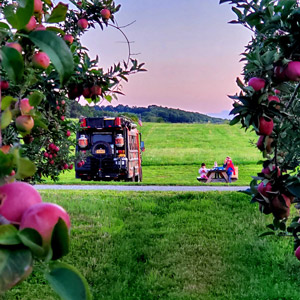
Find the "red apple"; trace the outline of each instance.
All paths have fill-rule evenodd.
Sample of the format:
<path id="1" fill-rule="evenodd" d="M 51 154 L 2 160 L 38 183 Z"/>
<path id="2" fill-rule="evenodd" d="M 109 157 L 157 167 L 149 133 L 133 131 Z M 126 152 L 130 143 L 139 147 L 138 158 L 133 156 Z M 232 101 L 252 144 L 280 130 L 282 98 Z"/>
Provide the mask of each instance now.
<path id="1" fill-rule="evenodd" d="M 16 103 L 15 108 L 19 108 L 22 114 L 22 115 L 26 115 L 30 113 L 30 112 L 34 107 L 29 104 L 29 100 L 28 98 L 24 98 L 22 99 Z"/>
<path id="2" fill-rule="evenodd" d="M 265 186 L 263 182 L 262 182 L 258 185 L 257 189 L 260 194 L 267 198 L 269 198 L 270 194 L 268 192 L 272 191 L 272 186 L 270 182 L 268 182 Z"/>
<path id="3" fill-rule="evenodd" d="M 62 100 L 61 103 L 63 105 L 65 105 L 66 101 L 65 103 L 65 100 Z"/>
<path id="4" fill-rule="evenodd" d="M 29 207 L 24 213 L 21 220 L 20 227 L 20 231 L 26 228 L 30 228 L 34 229 L 39 232 L 42 238 L 43 242 L 43 246 L 49 246 L 51 242 L 52 232 L 60 217 L 65 223 L 69 229 L 71 225 L 69 216 L 65 210 L 61 206 L 51 203 L 39 203 Z"/>
<path id="5" fill-rule="evenodd" d="M 299 261 L 300 259 L 300 246 L 296 249 L 295 254 L 296 257 Z"/>
<path id="6" fill-rule="evenodd" d="M 65 120 L 65 116 L 62 116 L 60 117 L 63 122 Z"/>
<path id="7" fill-rule="evenodd" d="M 108 19 L 111 17 L 111 13 L 109 9 L 105 8 L 101 10 L 100 13 L 103 18 L 107 20 Z"/>
<path id="8" fill-rule="evenodd" d="M 44 157 L 47 157 L 45 158 L 49 157 L 49 153 L 45 152 L 44 153 Z"/>
<path id="9" fill-rule="evenodd" d="M 73 164 L 70 164 L 68 168 L 71 170 L 73 169 Z"/>
<path id="10" fill-rule="evenodd" d="M 54 150 L 56 146 L 54 143 L 50 143 L 49 146 L 49 150 Z"/>
<path id="11" fill-rule="evenodd" d="M 292 61 L 290 62 L 289 62 L 285 71 L 286 75 L 287 76 L 289 80 L 294 81 L 299 81 L 300 79 L 300 62 L 298 61 Z"/>
<path id="12" fill-rule="evenodd" d="M 63 166 L 63 169 L 68 169 L 69 167 L 69 166 L 66 162 Z"/>
<path id="13" fill-rule="evenodd" d="M 276 96 L 272 95 L 269 95 L 268 98 L 269 102 L 274 101 L 280 103 L 280 99 Z M 280 105 L 276 105 L 275 107 L 276 109 L 280 109 Z"/>
<path id="14" fill-rule="evenodd" d="M 12 170 L 10 174 L 8 175 L 11 176 L 15 176 L 16 173 L 15 170 Z"/>
<path id="15" fill-rule="evenodd" d="M 248 85 L 251 86 L 255 91 L 259 91 L 265 87 L 265 83 L 266 83 L 264 79 L 263 78 L 253 77 L 249 79 Z"/>
<path id="16" fill-rule="evenodd" d="M 86 19 L 82 18 L 83 19 L 79 19 L 77 23 L 79 28 L 84 30 L 85 29 L 88 27 L 88 21 Z"/>
<path id="17" fill-rule="evenodd" d="M 258 134 L 261 135 L 265 135 L 267 136 L 271 134 L 273 130 L 274 124 L 273 120 L 271 119 L 267 119 L 264 117 L 260 117 L 259 120 L 259 130 Z"/>
<path id="18" fill-rule="evenodd" d="M 7 81 L 0 81 L 0 88 L 3 90 L 5 90 L 9 89 L 9 82 Z"/>
<path id="19" fill-rule="evenodd" d="M 37 24 L 37 25 L 34 30 L 35 31 L 45 31 L 46 29 L 46 27 L 45 26 L 41 24 Z"/>
<path id="20" fill-rule="evenodd" d="M 29 21 L 27 25 L 26 25 L 24 29 L 25 29 L 25 31 L 29 32 L 34 30 L 35 29 L 37 24 L 36 21 L 35 17 L 33 16 L 32 16 Z"/>
<path id="21" fill-rule="evenodd" d="M 57 152 L 61 149 L 57 146 L 54 147 L 56 148 L 52 149 Z"/>
<path id="22" fill-rule="evenodd" d="M 71 84 L 68 91 L 68 97 L 73 100 L 82 95 L 83 90 L 81 85 L 73 84 Z"/>
<path id="23" fill-rule="evenodd" d="M 101 95 L 102 91 L 100 86 L 96 85 L 95 85 L 91 87 L 90 90 L 93 96 L 94 95 Z"/>
<path id="24" fill-rule="evenodd" d="M 70 130 L 67 130 L 66 135 L 68 138 L 71 134 Z"/>
<path id="25" fill-rule="evenodd" d="M 34 12 L 40 13 L 41 11 L 42 13 L 43 5 L 43 4 L 41 0 L 34 0 Z"/>
<path id="26" fill-rule="evenodd" d="M 38 52 L 33 55 L 32 61 L 34 66 L 38 68 L 45 69 L 47 69 L 50 64 L 50 60 L 48 55 L 46 53 L 42 52 Z"/>
<path id="27" fill-rule="evenodd" d="M 0 186 L 0 214 L 6 218 L 9 221 L 18 225 L 21 221 L 22 216 L 25 211 L 34 204 L 42 202 L 40 194 L 29 184 L 22 182 L 13 182 Z"/>
<path id="28" fill-rule="evenodd" d="M 283 204 L 279 199 L 279 195 L 274 197 L 271 202 L 272 212 L 275 218 L 280 219 L 286 218 L 289 216 L 290 212 L 291 199 L 287 196 L 283 194 L 281 194 L 284 200 L 286 205 Z"/>
<path id="29" fill-rule="evenodd" d="M 72 44 L 74 40 L 74 37 L 72 35 L 68 34 L 67 34 L 65 35 L 64 35 L 63 39 L 70 44 Z"/>
<path id="30" fill-rule="evenodd" d="M 92 95 L 90 88 L 86 87 L 88 88 L 84 88 L 83 91 L 82 95 L 86 98 L 90 98 Z"/>
<path id="31" fill-rule="evenodd" d="M 53 162 L 55 161 L 51 160 L 48 162 L 52 165 L 55 163 Z"/>
<path id="32" fill-rule="evenodd" d="M 280 81 L 282 81 L 287 80 L 286 71 L 285 73 L 286 69 L 284 67 L 280 66 L 276 66 L 274 69 L 274 77 Z"/>
<path id="33" fill-rule="evenodd" d="M 34 126 L 34 121 L 32 117 L 28 115 L 22 115 L 18 117 L 17 116 L 15 123 L 18 130 L 22 132 L 27 132 L 31 130 Z"/>
<path id="34" fill-rule="evenodd" d="M 258 140 L 256 146 L 257 144 L 257 148 L 261 151 L 264 151 L 265 149 L 264 140 L 265 142 L 265 136 L 261 135 Z"/>
<path id="35" fill-rule="evenodd" d="M 0 147 L 0 151 L 6 154 L 8 154 L 10 150 L 11 147 L 8 145 L 2 145 L 4 146 Z"/>
<path id="36" fill-rule="evenodd" d="M 60 106 L 57 106 L 56 109 L 59 110 L 60 110 Z"/>
<path id="37" fill-rule="evenodd" d="M 16 42 L 9 42 L 11 43 L 6 43 L 6 44 L 5 46 L 16 49 L 19 53 L 22 53 L 22 48 L 20 44 Z"/>

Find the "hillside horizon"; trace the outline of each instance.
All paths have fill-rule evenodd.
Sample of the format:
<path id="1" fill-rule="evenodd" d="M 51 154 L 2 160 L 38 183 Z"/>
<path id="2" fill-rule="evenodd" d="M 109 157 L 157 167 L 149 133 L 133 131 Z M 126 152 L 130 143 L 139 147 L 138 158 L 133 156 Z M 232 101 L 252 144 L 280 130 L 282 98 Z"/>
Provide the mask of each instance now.
<path id="1" fill-rule="evenodd" d="M 192 112 L 184 110 L 177 108 L 178 109 L 171 108 L 155 105 L 148 105 L 148 107 L 141 106 L 141 107 L 125 105 L 120 104 L 116 106 L 109 105 L 95 106 L 92 107 L 88 106 L 82 106 L 77 103 L 73 103 L 70 116 L 75 118 L 83 115 L 87 117 L 99 117 L 107 115 L 110 116 L 115 116 L 121 114 L 127 114 L 134 116 L 143 121 L 148 122 L 156 122 L 179 123 L 215 123 L 219 124 L 228 121 L 228 119 L 217 117 L 211 116 L 197 112 Z"/>

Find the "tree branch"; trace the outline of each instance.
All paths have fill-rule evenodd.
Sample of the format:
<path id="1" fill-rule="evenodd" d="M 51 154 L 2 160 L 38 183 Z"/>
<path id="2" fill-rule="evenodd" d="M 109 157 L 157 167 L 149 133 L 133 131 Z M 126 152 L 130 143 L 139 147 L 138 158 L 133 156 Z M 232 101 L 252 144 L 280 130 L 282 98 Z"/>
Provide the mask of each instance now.
<path id="1" fill-rule="evenodd" d="M 299 82 L 296 87 L 294 92 L 291 98 L 286 107 L 286 110 L 289 109 L 289 108 L 292 104 L 295 99 L 300 87 L 300 82 Z"/>

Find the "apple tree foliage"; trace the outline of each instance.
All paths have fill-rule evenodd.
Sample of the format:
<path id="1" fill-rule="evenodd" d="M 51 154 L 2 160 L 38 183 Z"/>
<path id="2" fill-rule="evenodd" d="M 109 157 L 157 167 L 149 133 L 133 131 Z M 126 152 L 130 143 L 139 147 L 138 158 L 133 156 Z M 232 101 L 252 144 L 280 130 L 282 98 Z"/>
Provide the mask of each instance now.
<path id="1" fill-rule="evenodd" d="M 292 235 L 295 239 L 295 249 L 300 246 L 298 234 L 300 230 L 299 217 L 294 218 L 288 227 L 287 220 L 289 216 L 291 203 L 297 205 L 300 195 L 300 94 L 300 5 L 298 0 L 221 0 L 220 4 L 227 2 L 232 4 L 232 9 L 238 18 L 228 23 L 241 25 L 252 31 L 252 39 L 246 47 L 241 60 L 245 63 L 243 69 L 243 80 L 237 78 L 237 83 L 240 89 L 239 93 L 230 97 L 233 101 L 233 108 L 231 112 L 234 117 L 230 124 L 240 124 L 246 129 L 251 128 L 258 134 L 257 148 L 262 152 L 263 160 L 259 162 L 262 166 L 262 171 L 254 177 L 247 192 L 252 196 L 252 202 L 258 202 L 260 211 L 266 214 L 274 214 L 274 223 L 268 226 L 272 231 L 264 234 Z"/>
<path id="2" fill-rule="evenodd" d="M 143 65 L 129 55 L 127 60 L 114 65 L 106 71 L 98 65 L 98 58 L 90 58 L 88 50 L 81 42 L 80 37 L 90 28 L 99 28 L 103 31 L 108 25 L 120 30 L 114 22 L 114 15 L 121 8 L 113 0 L 77 1 L 68 1 L 69 5 L 61 2 L 55 4 L 50 0 L 20 0 L 16 1 L 0 0 L 0 125 L 0 293 L 4 292 L 31 274 L 34 262 L 40 262 L 45 271 L 45 277 L 56 292 L 64 299 L 90 299 L 91 297 L 86 281 L 75 268 L 58 260 L 68 253 L 69 237 L 69 228 L 62 217 L 68 214 L 61 208 L 54 208 L 59 212 L 56 220 L 53 213 L 49 213 L 53 207 L 45 205 L 42 212 L 45 222 L 20 230 L 22 223 L 35 224 L 31 220 L 13 221 L 10 216 L 22 212 L 22 216 L 27 216 L 24 204 L 29 199 L 26 195 L 32 195 L 29 184 L 25 184 L 19 192 L 11 186 L 18 180 L 40 181 L 43 176 L 49 176 L 55 180 L 60 173 L 73 167 L 74 157 L 70 156 L 70 149 L 75 145 L 71 133 L 76 131 L 76 125 L 67 118 L 70 104 L 83 96 L 89 103 L 97 104 L 101 100 L 110 101 L 122 92 L 120 82 L 127 79 L 128 75 L 144 70 Z M 38 230 L 51 223 L 47 229 L 51 237 L 50 244 L 45 248 L 43 237 L 44 232 Z M 37 204 L 30 203 L 31 209 L 38 211 Z"/>

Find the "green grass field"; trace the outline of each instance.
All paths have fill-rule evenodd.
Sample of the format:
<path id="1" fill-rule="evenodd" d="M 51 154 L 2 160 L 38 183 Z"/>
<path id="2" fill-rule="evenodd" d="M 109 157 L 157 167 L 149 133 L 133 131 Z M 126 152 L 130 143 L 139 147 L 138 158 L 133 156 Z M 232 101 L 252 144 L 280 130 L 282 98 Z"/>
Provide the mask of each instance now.
<path id="1" fill-rule="evenodd" d="M 71 241 L 71 253 L 63 260 L 76 266 L 88 280 L 95 300 L 105 299 L 140 300 L 160 299 L 177 300 L 238 300 L 242 299 L 259 300 L 281 299 L 298 300 L 300 293 L 300 263 L 293 255 L 292 240 L 288 238 L 269 237 L 259 238 L 259 234 L 265 231 L 265 225 L 273 219 L 269 216 L 265 217 L 258 212 L 257 205 L 250 205 L 248 196 L 238 193 L 221 192 L 199 193 L 168 193 L 152 192 L 146 193 L 83 191 L 41 191 L 44 201 L 54 202 L 64 206 L 69 211 L 72 220 Z M 59 300 L 45 283 L 39 271 L 35 271 L 28 279 L 8 292 L 2 299 L 9 300 Z M 292 214 L 298 214 L 293 208 Z"/>
<path id="2" fill-rule="evenodd" d="M 230 126 L 227 124 L 218 125 L 208 124 L 181 124 L 159 123 L 144 123 L 141 130 L 146 149 L 143 155 L 143 182 L 139 184 L 152 185 L 198 185 L 200 184 L 196 179 L 201 162 L 205 162 L 208 168 L 213 167 L 214 161 L 217 161 L 221 166 L 226 156 L 231 156 L 235 165 L 239 167 L 239 180 L 234 183 L 236 185 L 247 185 L 251 179 L 251 175 L 256 175 L 260 168 L 256 163 L 261 159 L 261 154 L 252 144 L 258 139 L 254 132 L 246 132 L 238 126 Z M 75 171 L 67 172 L 60 177 L 60 184 L 78 184 L 82 183 L 95 184 L 95 182 L 85 182 L 75 179 Z M 110 182 L 110 184 L 123 184 L 119 183 Z M 48 179 L 46 183 L 52 183 Z"/>

